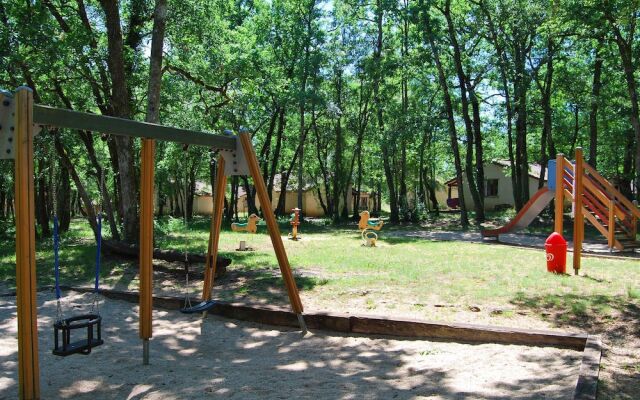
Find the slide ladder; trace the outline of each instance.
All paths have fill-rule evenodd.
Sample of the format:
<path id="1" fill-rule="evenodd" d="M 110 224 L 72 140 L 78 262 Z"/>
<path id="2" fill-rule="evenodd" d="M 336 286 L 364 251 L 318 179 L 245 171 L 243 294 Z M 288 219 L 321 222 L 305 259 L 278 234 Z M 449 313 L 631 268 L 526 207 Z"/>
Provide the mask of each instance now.
<path id="1" fill-rule="evenodd" d="M 574 214 L 579 213 L 601 233 L 607 240 L 609 248 L 624 251 L 632 251 L 640 246 L 640 242 L 636 241 L 638 219 L 640 218 L 640 209 L 588 164 L 581 161 L 582 169 L 582 180 L 574 180 L 577 163 L 571 161 L 563 157 L 559 157 L 556 161 L 556 174 L 563 170 L 562 177 L 563 191 L 564 197 L 572 201 Z M 576 202 L 576 191 L 582 194 L 581 198 Z M 576 156 L 581 157 L 582 153 Z M 577 188 L 578 184 L 582 189 Z"/>

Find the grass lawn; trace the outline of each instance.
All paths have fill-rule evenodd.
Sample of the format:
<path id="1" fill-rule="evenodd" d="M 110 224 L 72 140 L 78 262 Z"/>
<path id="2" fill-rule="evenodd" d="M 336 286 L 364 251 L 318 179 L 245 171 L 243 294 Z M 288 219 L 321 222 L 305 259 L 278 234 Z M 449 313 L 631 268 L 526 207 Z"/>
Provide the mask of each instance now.
<path id="1" fill-rule="evenodd" d="M 355 224 L 337 226 L 305 224 L 301 230 L 303 238 L 300 242 L 284 241 L 305 306 L 309 309 L 492 324 L 528 328 L 549 328 L 584 331 L 602 335 L 606 348 L 601 391 L 603 398 L 636 398 L 640 391 L 636 377 L 640 372 L 640 262 L 636 259 L 583 258 L 581 276 L 557 276 L 546 272 L 543 250 L 523 249 L 499 245 L 458 242 L 432 242 L 417 238 L 385 237 L 385 232 L 424 229 L 416 225 L 383 227 L 377 248 L 362 248 Z M 266 229 L 263 225 L 256 236 L 225 231 L 220 240 L 221 254 L 234 260 L 228 274 L 218 281 L 214 297 L 286 305 L 287 299 Z M 92 237 L 85 221 L 75 220 L 70 232 L 64 235 L 61 245 L 62 282 L 66 284 L 91 284 L 95 251 Z M 208 220 L 200 217 L 186 226 L 181 220 L 168 218 L 156 222 L 156 248 L 205 252 L 208 235 Z M 106 285 L 136 289 L 135 262 L 104 257 L 102 275 Z M 6 292 L 14 286 L 14 244 L 9 227 L 0 238 L 0 282 Z M 38 285 L 51 285 L 53 281 L 51 239 L 38 241 Z M 239 240 L 246 240 L 256 251 L 235 253 Z M 182 276 L 175 274 L 175 287 L 180 287 Z M 284 233 L 289 229 L 284 221 L 281 226 Z"/>

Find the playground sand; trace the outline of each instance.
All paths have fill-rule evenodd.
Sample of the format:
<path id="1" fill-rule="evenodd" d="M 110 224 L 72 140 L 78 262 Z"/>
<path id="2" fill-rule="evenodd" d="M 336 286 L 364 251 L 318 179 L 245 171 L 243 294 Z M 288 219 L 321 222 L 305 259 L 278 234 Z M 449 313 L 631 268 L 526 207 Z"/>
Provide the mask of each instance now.
<path id="1" fill-rule="evenodd" d="M 489 344 L 476 345 L 393 338 L 353 336 L 320 331 L 301 336 L 300 332 L 209 316 L 206 320 L 172 311 L 154 310 L 154 336 L 151 342 L 151 366 L 141 366 L 142 349 L 138 333 L 137 305 L 120 301 L 102 299 L 103 335 L 106 343 L 88 356 L 77 355 L 64 358 L 52 356 L 52 322 L 55 315 L 55 299 L 51 293 L 39 293 L 39 337 L 42 399 L 202 399 L 206 398 L 263 399 L 311 398 L 320 399 L 459 399 L 463 398 L 556 399 L 571 398 L 577 379 L 582 354 L 576 351 L 550 348 Z M 0 298 L 0 399 L 17 398 L 17 351 L 15 298 Z M 91 303 L 91 295 L 71 293 L 63 299 L 67 313 L 82 312 L 82 306 Z"/>

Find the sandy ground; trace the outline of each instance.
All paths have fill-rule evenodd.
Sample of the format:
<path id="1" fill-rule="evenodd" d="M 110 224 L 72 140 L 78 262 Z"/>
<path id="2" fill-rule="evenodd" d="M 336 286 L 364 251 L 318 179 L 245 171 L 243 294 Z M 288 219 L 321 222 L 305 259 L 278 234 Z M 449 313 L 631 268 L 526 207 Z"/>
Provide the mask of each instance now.
<path id="1" fill-rule="evenodd" d="M 88 356 L 77 355 L 64 358 L 52 356 L 52 320 L 55 314 L 55 301 L 51 293 L 38 293 L 42 398 L 105 399 L 191 399 L 209 398 L 266 399 L 308 398 L 325 399 L 482 399 L 563 399 L 570 398 L 576 383 L 581 352 L 548 348 L 486 344 L 478 345 L 342 335 L 318 331 L 301 336 L 301 332 L 213 317 L 203 320 L 171 311 L 156 310 L 154 314 L 154 337 L 151 343 L 151 366 L 141 366 L 141 345 L 137 332 L 137 306 L 126 302 L 102 299 L 105 344 Z M 15 300 L 10 297 L 0 298 L 0 399 L 17 398 L 17 349 Z M 66 309 L 82 313 L 82 306 L 90 303 L 91 295 L 70 293 L 65 298 Z"/>

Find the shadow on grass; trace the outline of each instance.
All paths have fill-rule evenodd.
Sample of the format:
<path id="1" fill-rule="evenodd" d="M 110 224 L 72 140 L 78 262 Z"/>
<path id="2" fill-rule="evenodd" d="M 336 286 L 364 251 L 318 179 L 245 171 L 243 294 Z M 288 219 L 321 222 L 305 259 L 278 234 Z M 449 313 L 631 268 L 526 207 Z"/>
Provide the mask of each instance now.
<path id="1" fill-rule="evenodd" d="M 561 295 L 555 294 L 550 294 L 542 296 L 530 295 L 520 292 L 510 302 L 522 309 L 526 309 L 542 316 L 559 327 L 573 327 L 592 333 L 606 333 L 610 340 L 615 341 L 625 340 L 629 336 L 640 336 L 640 306 L 628 296 L 591 295 L 591 296 L 568 294 Z"/>

